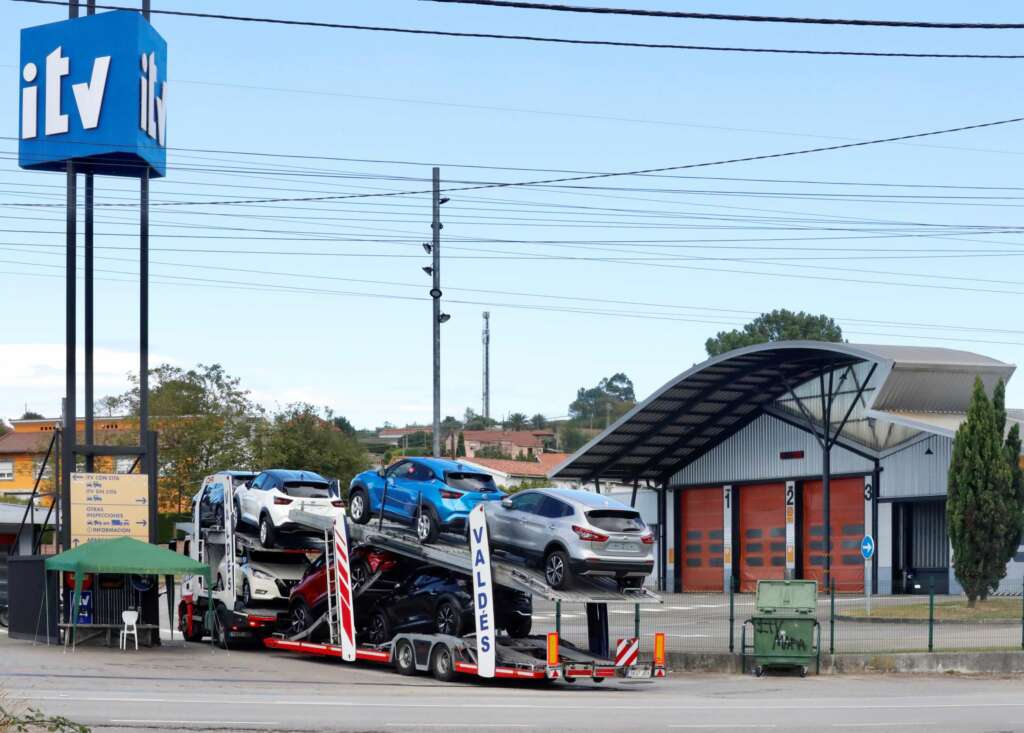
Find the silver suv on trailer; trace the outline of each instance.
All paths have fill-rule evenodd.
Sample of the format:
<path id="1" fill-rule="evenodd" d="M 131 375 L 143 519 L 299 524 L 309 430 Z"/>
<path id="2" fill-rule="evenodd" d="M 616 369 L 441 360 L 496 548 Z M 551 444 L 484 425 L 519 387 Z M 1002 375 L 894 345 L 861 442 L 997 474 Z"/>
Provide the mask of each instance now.
<path id="1" fill-rule="evenodd" d="M 501 501 L 484 504 L 490 542 L 493 547 L 522 556 L 542 567 L 548 584 L 557 590 L 570 587 L 574 575 L 615 577 L 621 587 L 641 587 L 654 565 L 654 538 L 638 511 L 605 496 L 581 490 L 554 488 L 543 488 L 523 491 Z"/>

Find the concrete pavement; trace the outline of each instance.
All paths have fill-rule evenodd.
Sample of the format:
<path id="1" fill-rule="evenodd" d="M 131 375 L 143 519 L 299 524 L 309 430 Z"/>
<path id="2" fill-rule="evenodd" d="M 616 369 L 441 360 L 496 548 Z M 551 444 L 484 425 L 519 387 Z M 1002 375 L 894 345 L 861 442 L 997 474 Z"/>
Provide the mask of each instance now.
<path id="1" fill-rule="evenodd" d="M 260 650 L 226 652 L 180 642 L 138 652 L 89 647 L 65 655 L 61 649 L 10 640 L 0 633 L 0 689 L 8 704 L 36 707 L 103 730 L 412 731 L 464 730 L 509 731 L 726 731 L 749 730 L 802 731 L 1024 731 L 1024 700 L 1019 679 L 883 676 L 798 678 L 676 674 L 657 682 L 554 685 L 467 681 L 443 685 L 426 676 L 403 677 L 384 667 L 357 665 Z"/>

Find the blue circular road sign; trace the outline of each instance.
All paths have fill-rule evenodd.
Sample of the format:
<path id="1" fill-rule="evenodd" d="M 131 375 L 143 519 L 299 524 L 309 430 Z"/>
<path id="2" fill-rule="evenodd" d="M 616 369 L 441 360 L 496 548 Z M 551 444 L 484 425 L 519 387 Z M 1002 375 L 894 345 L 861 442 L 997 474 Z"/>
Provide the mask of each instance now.
<path id="1" fill-rule="evenodd" d="M 870 535 L 866 535 L 861 541 L 860 546 L 861 554 L 865 561 L 870 559 L 873 555 L 875 551 L 875 543 L 873 539 Z"/>

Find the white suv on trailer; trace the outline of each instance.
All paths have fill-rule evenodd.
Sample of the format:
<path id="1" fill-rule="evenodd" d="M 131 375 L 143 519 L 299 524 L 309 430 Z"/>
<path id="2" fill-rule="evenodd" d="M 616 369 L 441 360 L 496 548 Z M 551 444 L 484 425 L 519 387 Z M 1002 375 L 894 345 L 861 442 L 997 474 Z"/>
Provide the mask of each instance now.
<path id="1" fill-rule="evenodd" d="M 262 472 L 254 479 L 238 487 L 234 494 L 234 529 L 239 530 L 239 522 L 258 527 L 260 543 L 266 548 L 273 548 L 281 533 L 309 534 L 309 530 L 290 521 L 289 512 L 294 509 L 330 516 L 343 504 L 340 498 L 331 494 L 331 482 L 314 472 L 279 469 L 270 469 Z"/>

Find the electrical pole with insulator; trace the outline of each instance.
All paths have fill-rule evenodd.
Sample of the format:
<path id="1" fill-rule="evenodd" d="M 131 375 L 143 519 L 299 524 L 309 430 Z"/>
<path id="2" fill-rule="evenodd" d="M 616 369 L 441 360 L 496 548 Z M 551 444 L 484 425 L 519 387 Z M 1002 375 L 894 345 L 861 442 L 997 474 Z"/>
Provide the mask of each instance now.
<path id="1" fill-rule="evenodd" d="M 485 311 L 483 314 L 483 330 L 482 334 L 483 354 L 483 378 L 482 401 L 482 414 L 485 419 L 490 417 L 489 364 L 489 352 L 490 336 L 489 323 L 490 313 Z"/>
<path id="2" fill-rule="evenodd" d="M 440 263 L 440 232 L 443 227 L 440 221 L 440 206 L 450 199 L 440 197 L 440 173 L 438 167 L 434 167 L 432 173 L 432 242 L 424 245 L 424 249 L 432 255 L 432 265 L 422 269 L 433 278 L 430 293 L 432 300 L 433 368 L 433 413 L 432 436 L 432 456 L 441 457 L 441 444 L 440 367 L 441 359 L 440 326 L 450 319 L 450 315 L 441 312 Z"/>

